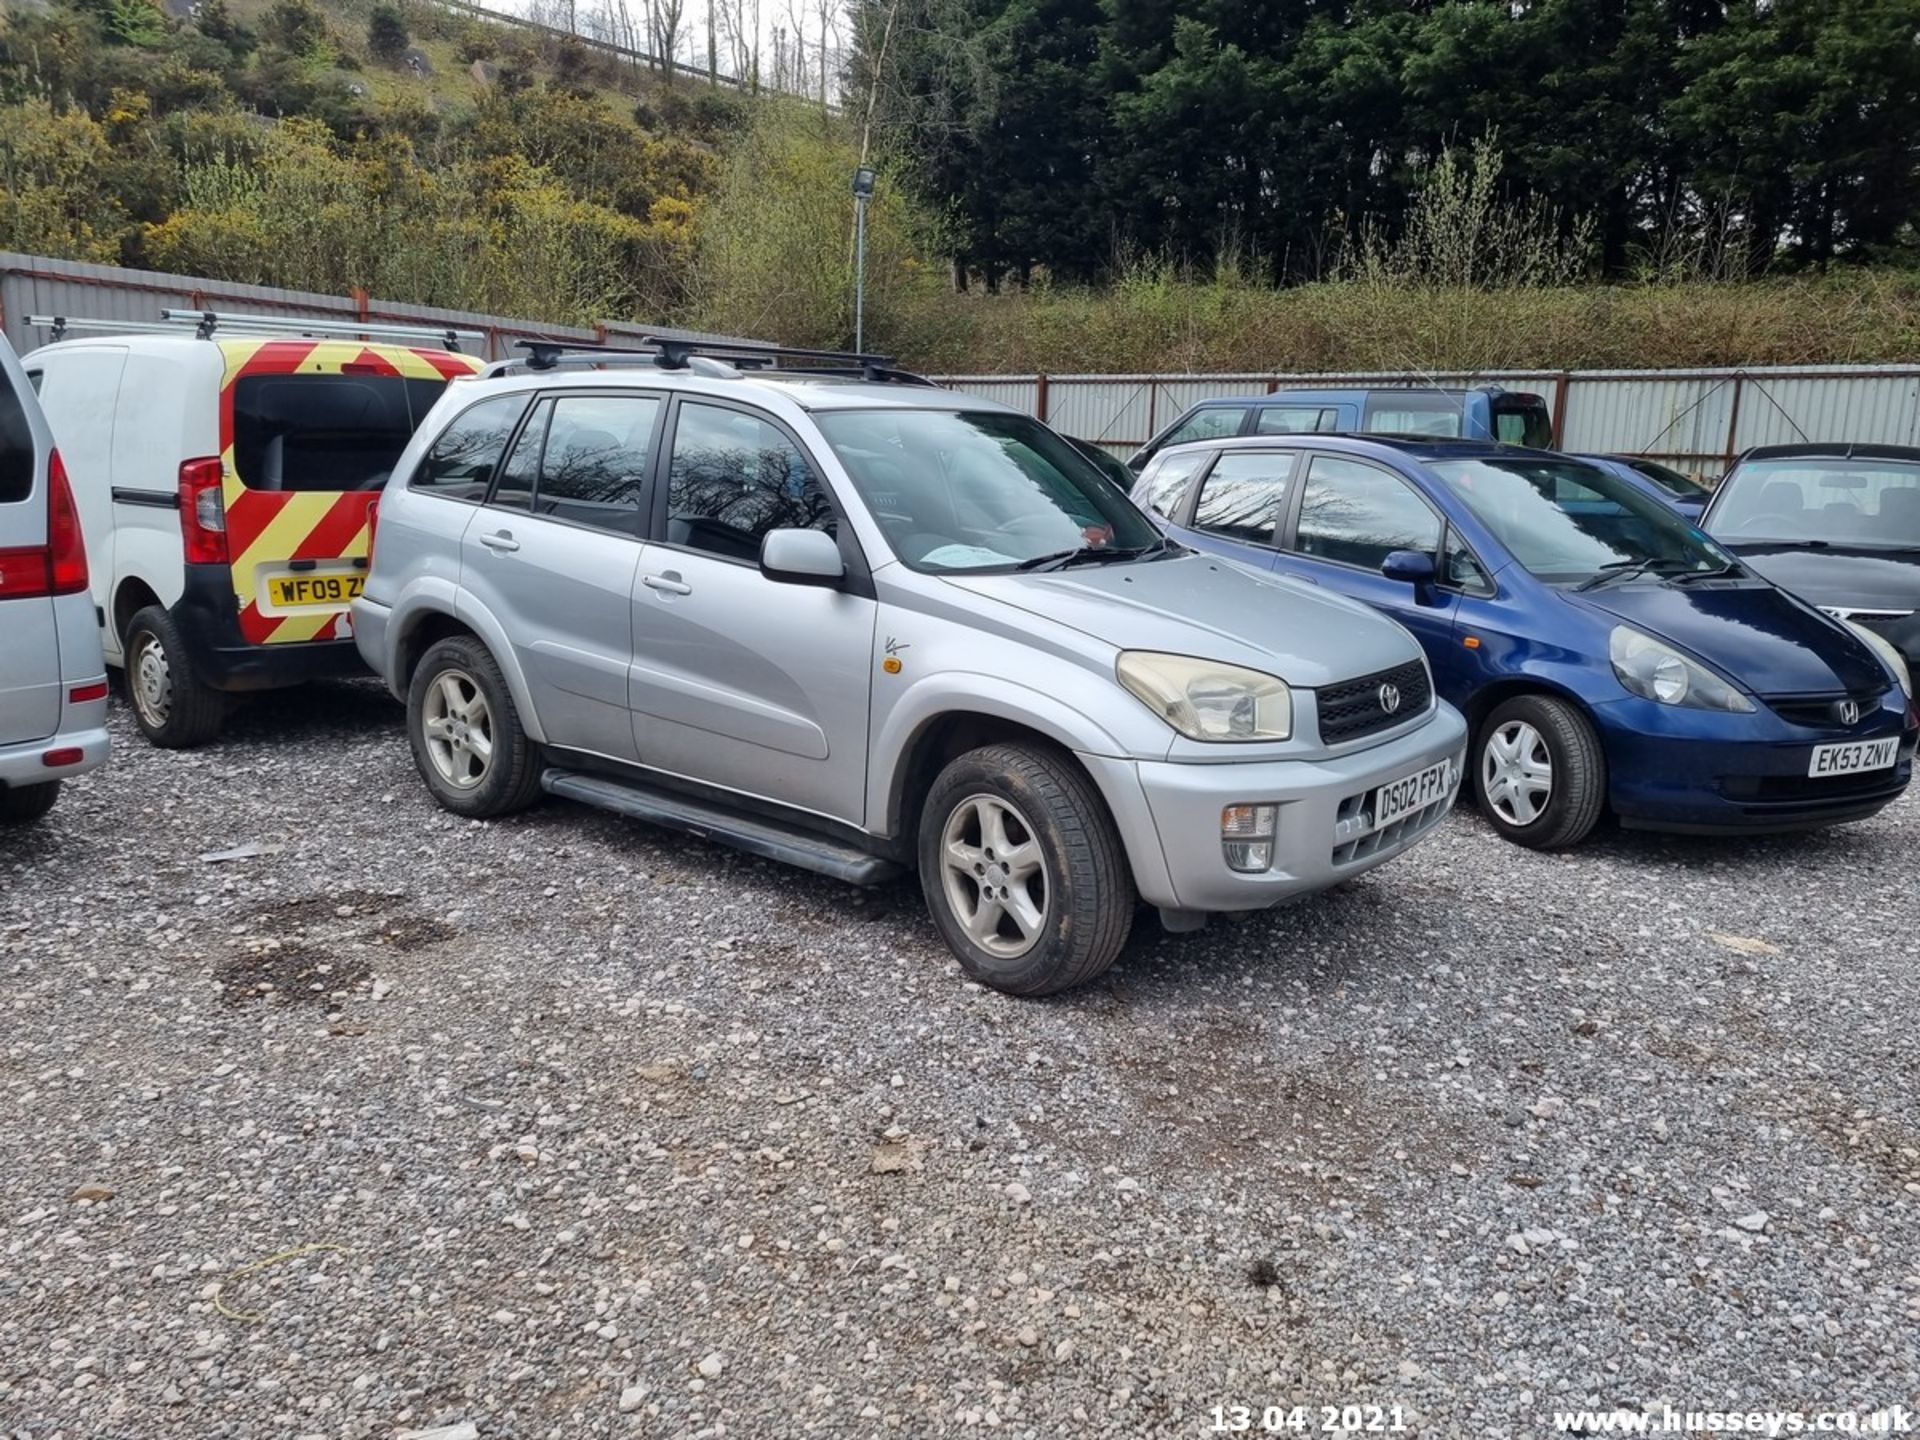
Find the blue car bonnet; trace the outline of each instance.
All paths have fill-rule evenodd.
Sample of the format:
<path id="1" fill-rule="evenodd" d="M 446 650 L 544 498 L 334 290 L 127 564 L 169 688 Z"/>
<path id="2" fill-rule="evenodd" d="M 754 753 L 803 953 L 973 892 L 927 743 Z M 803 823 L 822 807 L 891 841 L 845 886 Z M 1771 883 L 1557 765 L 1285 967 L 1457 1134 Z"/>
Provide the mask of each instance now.
<path id="1" fill-rule="evenodd" d="M 1866 644 L 1809 605 L 1767 583 L 1706 584 L 1687 585 L 1630 583 L 1567 596 L 1570 601 L 1601 611 L 1648 634 L 1683 648 L 1756 695 L 1878 692 L 1889 683 L 1884 666 Z"/>

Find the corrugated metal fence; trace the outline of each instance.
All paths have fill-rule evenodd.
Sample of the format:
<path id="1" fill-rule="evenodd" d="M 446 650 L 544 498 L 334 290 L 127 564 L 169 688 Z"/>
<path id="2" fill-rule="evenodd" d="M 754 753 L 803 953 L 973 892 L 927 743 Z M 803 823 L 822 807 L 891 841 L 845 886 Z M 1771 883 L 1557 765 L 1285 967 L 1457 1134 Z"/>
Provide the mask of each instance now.
<path id="1" fill-rule="evenodd" d="M 158 321 L 162 308 L 203 309 L 373 323 L 424 324 L 483 332 L 484 358 L 499 359 L 511 353 L 515 340 L 535 338 L 633 344 L 648 334 L 720 341 L 727 337 L 610 321 L 589 329 L 376 299 L 361 291 L 343 297 L 53 259 L 0 251 L 0 326 L 18 351 L 24 352 L 46 342 L 49 336 L 26 325 L 29 314 L 139 323 Z"/>
<path id="2" fill-rule="evenodd" d="M 1096 441 L 1124 457 L 1202 399 L 1256 395 L 1280 389 L 1494 385 L 1544 396 L 1565 450 L 1639 453 L 1709 477 L 1719 476 L 1735 456 L 1751 445 L 1809 440 L 1920 444 L 1920 366 L 1822 366 L 1668 371 L 1519 371 L 1502 374 L 1324 374 L 947 376 L 941 383 L 1008 404 L 1076 437 Z"/>

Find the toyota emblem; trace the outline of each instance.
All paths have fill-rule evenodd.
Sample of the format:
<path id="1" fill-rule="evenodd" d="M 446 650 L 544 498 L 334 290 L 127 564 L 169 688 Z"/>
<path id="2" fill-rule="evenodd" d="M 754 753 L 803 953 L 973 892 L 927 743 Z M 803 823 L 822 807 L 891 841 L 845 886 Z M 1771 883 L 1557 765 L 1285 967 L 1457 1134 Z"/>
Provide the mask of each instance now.
<path id="1" fill-rule="evenodd" d="M 1837 707 L 1838 716 L 1842 725 L 1851 727 L 1856 724 L 1860 717 L 1860 706 L 1855 700 L 1849 698 L 1840 702 Z"/>
<path id="2" fill-rule="evenodd" d="M 1382 712 L 1389 715 L 1396 713 L 1401 704 L 1401 695 L 1398 687 L 1390 683 L 1382 683 L 1377 693 L 1377 700 Z"/>

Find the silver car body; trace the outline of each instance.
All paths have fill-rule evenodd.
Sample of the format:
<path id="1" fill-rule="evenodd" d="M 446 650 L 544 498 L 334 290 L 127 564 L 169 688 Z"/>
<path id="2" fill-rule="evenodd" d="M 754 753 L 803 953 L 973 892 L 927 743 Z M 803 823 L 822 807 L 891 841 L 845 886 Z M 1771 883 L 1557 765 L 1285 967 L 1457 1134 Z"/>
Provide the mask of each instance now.
<path id="1" fill-rule="evenodd" d="M 430 495 L 396 482 L 381 499 L 369 582 L 353 613 L 361 654 L 401 697 L 424 646 L 451 623 L 477 634 L 498 661 L 533 740 L 811 814 L 882 847 L 912 846 L 914 818 L 906 812 L 918 746 L 934 728 L 966 716 L 1026 728 L 1077 755 L 1115 816 L 1141 897 L 1169 913 L 1258 909 L 1338 882 L 1380 863 L 1424 833 L 1452 806 L 1466 738 L 1462 717 L 1441 701 L 1357 742 L 1323 745 L 1315 719 L 1314 688 L 1425 660 L 1412 635 L 1364 605 L 1204 555 L 1040 574 L 924 574 L 901 563 L 813 418 L 830 408 L 1000 409 L 974 397 L 914 386 L 647 371 L 509 375 L 452 384 L 394 469 L 411 477 L 437 436 L 462 412 L 496 394 L 627 390 L 724 402 L 771 420 L 796 440 L 839 504 L 872 582 L 833 588 L 777 583 L 754 566 L 651 538 L 630 539 L 527 513 Z M 1294 687 L 1294 735 L 1285 742 L 1214 744 L 1183 738 L 1115 679 L 1122 650 L 1152 650 L 1228 662 L 1277 675 Z M 1220 843 L 1222 805 L 1270 802 L 1281 807 L 1274 864 L 1257 875 L 1229 870 Z M 1397 825 L 1374 831 L 1363 810 L 1380 785 L 1447 761 L 1453 771 L 1443 799 Z"/>
<path id="2" fill-rule="evenodd" d="M 89 591 L 5 597 L 18 586 L 0 586 L 0 788 L 34 786 L 75 776 L 105 763 L 108 752 L 105 693 L 76 701 L 73 692 L 100 688 L 106 678 L 93 602 Z M 0 444 L 16 468 L 25 449 L 32 451 L 30 481 L 16 469 L 0 479 L 0 568 L 45 565 L 44 549 L 49 544 L 49 502 L 54 450 L 52 436 L 26 374 L 5 338 L 0 336 Z"/>

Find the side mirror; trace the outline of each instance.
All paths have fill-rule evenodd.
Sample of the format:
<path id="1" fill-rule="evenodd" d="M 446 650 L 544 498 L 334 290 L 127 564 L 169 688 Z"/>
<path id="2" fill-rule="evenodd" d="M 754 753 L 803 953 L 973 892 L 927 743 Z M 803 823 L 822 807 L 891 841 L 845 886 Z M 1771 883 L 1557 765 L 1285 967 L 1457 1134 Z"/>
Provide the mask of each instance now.
<path id="1" fill-rule="evenodd" d="M 1438 576 L 1434 558 L 1431 554 L 1408 550 L 1394 550 L 1386 556 L 1381 566 L 1381 574 L 1389 579 L 1412 584 L 1418 587 L 1434 584 Z"/>
<path id="2" fill-rule="evenodd" d="M 782 583 L 835 587 L 842 583 L 847 572 L 835 538 L 821 531 L 802 528 L 782 528 L 769 531 L 763 538 L 759 561 L 761 573 L 770 580 Z"/>

